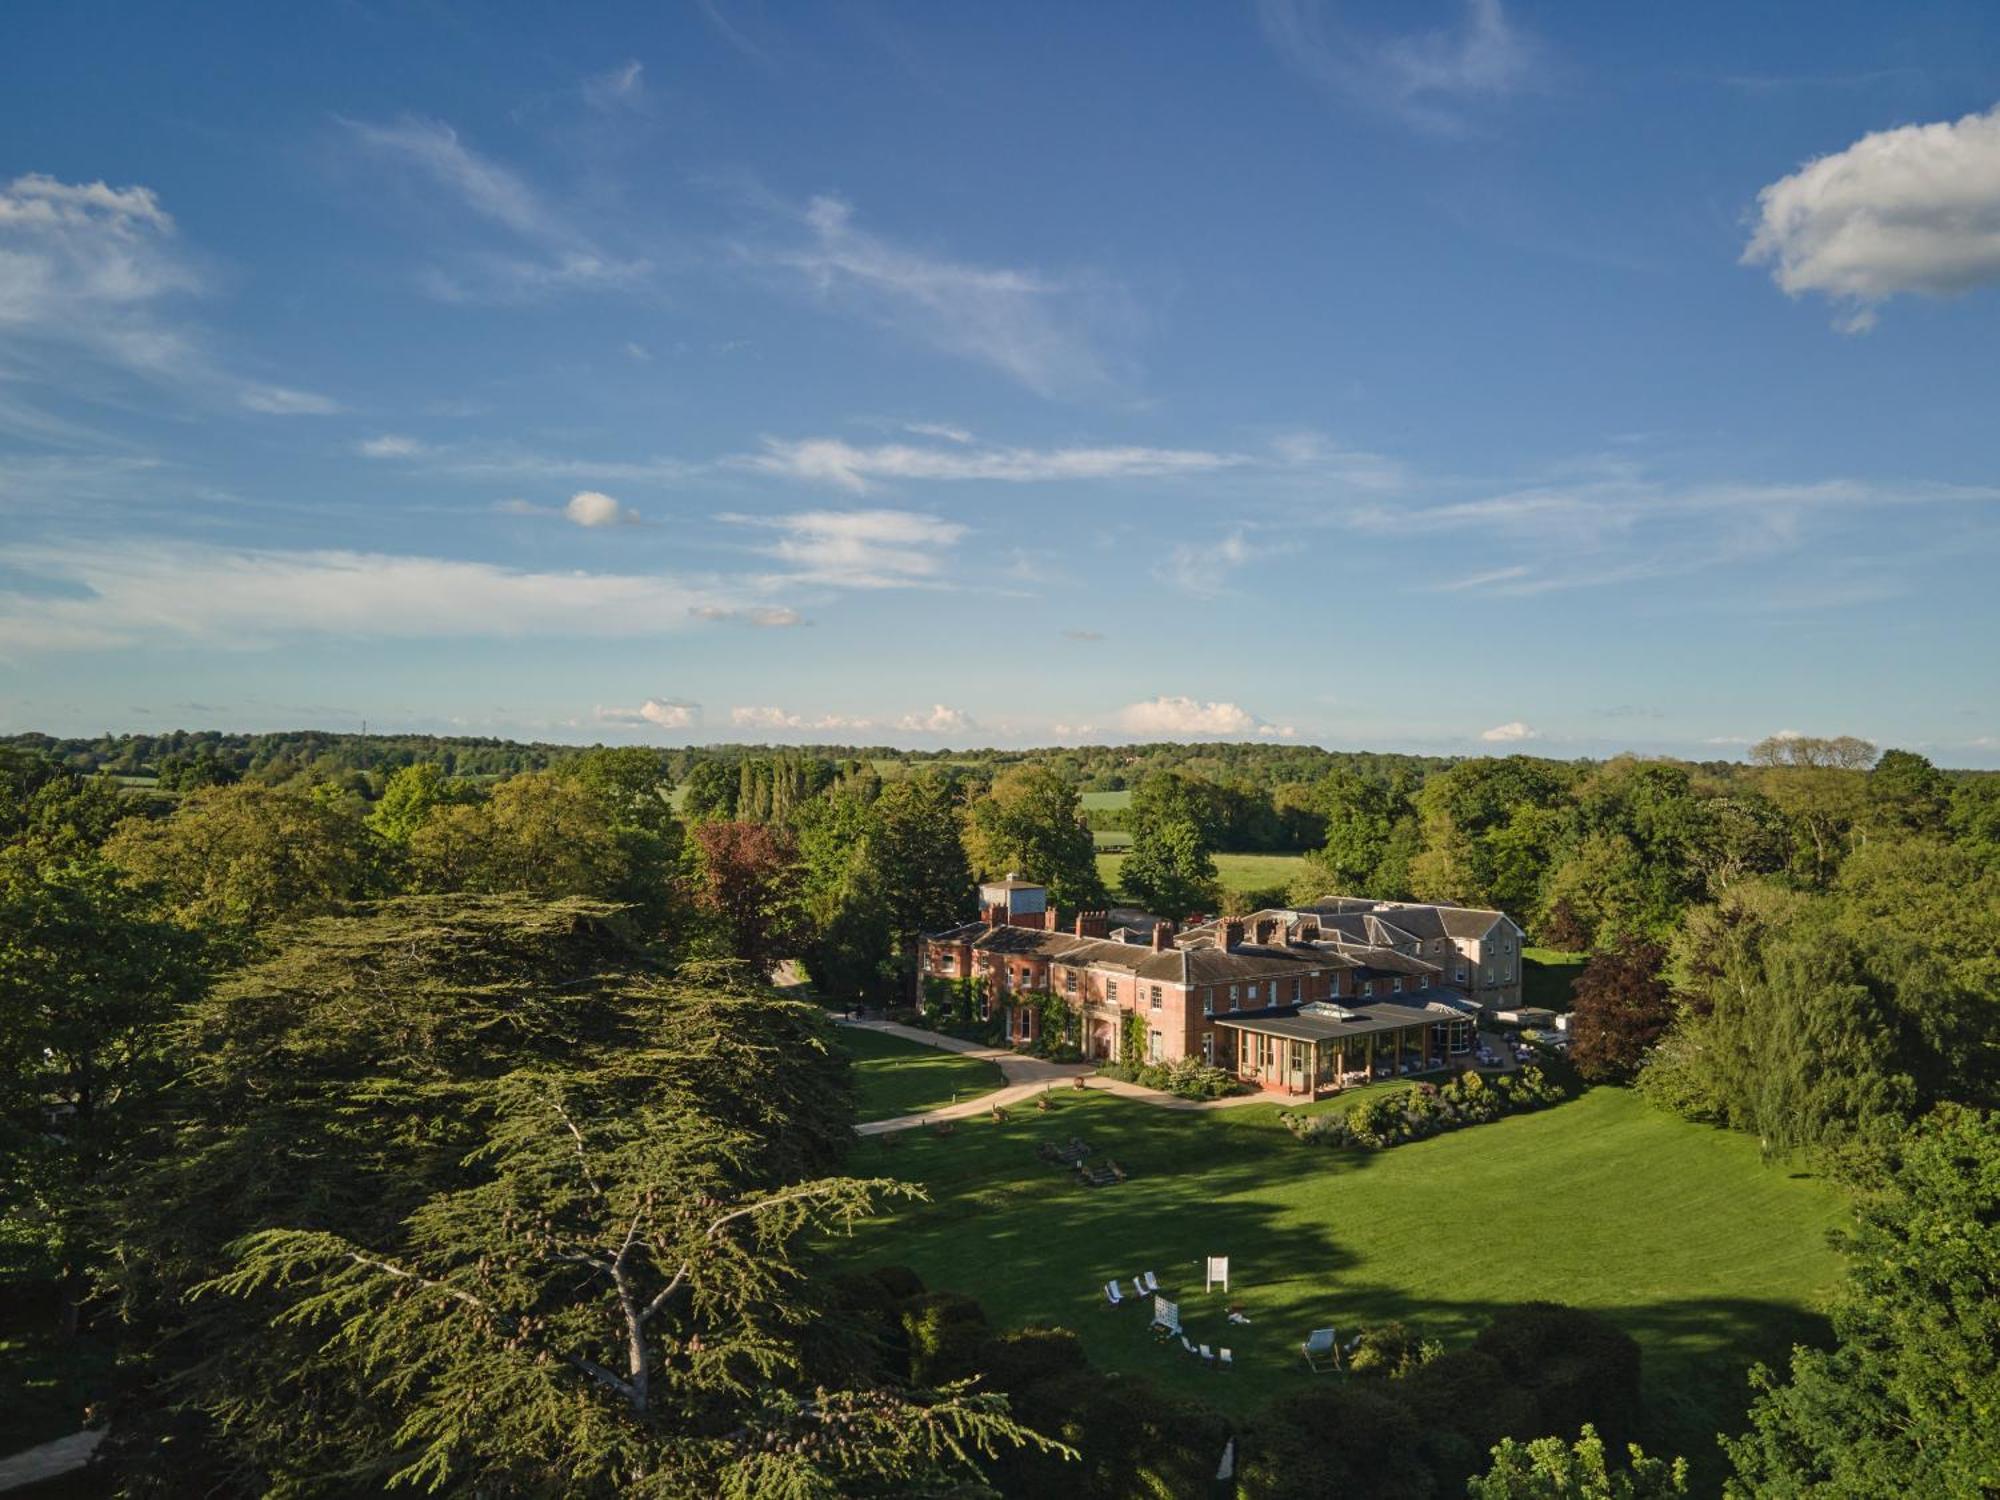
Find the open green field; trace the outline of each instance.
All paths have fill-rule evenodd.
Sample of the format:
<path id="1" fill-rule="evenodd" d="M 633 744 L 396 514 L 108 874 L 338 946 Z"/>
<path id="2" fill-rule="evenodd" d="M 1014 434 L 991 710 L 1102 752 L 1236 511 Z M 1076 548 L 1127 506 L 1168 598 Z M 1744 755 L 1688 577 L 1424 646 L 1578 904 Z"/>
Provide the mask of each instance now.
<path id="1" fill-rule="evenodd" d="M 1626 1090 L 1598 1089 L 1564 1106 L 1366 1155 L 1296 1144 L 1269 1105 L 1178 1113 L 1106 1095 L 1058 1093 L 1053 1111 L 1016 1110 L 1008 1122 L 970 1121 L 946 1138 L 920 1132 L 862 1142 L 851 1169 L 922 1182 L 932 1199 L 865 1226 L 839 1253 L 859 1265 L 908 1264 L 931 1286 L 976 1295 L 998 1327 L 1051 1323 L 1077 1330 L 1097 1364 L 1144 1375 L 1241 1415 L 1315 1378 L 1297 1356 L 1308 1330 L 1401 1319 L 1453 1346 L 1466 1342 L 1498 1305 L 1544 1297 L 1604 1312 L 1644 1347 L 1649 1450 L 1680 1451 L 1713 1475 L 1716 1431 L 1738 1426 L 1752 1359 L 1781 1360 L 1791 1341 L 1822 1332 L 1812 1310 L 1839 1270 L 1824 1233 L 1842 1217 L 1839 1197 L 1816 1179 L 1760 1163 L 1755 1141 L 1668 1117 Z M 1151 1338 L 1145 1311 L 1104 1305 L 1102 1283 L 1151 1269 L 1175 1295 L 1192 1339 L 1233 1348 L 1238 1368 L 1227 1378 Z M 1133 1174 L 1127 1183 L 1095 1190 L 1034 1157 L 1036 1142 L 1079 1134 Z M 1232 1295 L 1253 1322 L 1229 1325 L 1224 1295 L 1202 1293 L 1201 1256 L 1232 1257 Z"/>
<path id="2" fill-rule="evenodd" d="M 1080 806 L 1087 811 L 1113 811 L 1122 810 L 1130 806 L 1132 798 L 1131 789 L 1115 791 L 1083 792 L 1079 794 Z"/>
<path id="3" fill-rule="evenodd" d="M 1219 853 L 1214 856 L 1221 884 L 1225 891 L 1242 891 L 1287 886 L 1302 870 L 1305 856 L 1298 854 L 1244 853 Z M 1100 877 L 1114 894 L 1119 894 L 1118 877 L 1124 854 L 1099 850 L 1097 860 Z"/>
<path id="4" fill-rule="evenodd" d="M 907 1041 L 884 1033 L 845 1027 L 838 1032 L 845 1049 L 854 1060 L 859 1101 L 859 1119 L 863 1122 L 917 1113 L 1001 1088 L 1005 1077 L 996 1064 Z"/>
<path id="5" fill-rule="evenodd" d="M 1522 950 L 1523 966 L 1523 1005 L 1549 1008 L 1563 1013 L 1572 1007 L 1572 984 L 1589 958 L 1587 953 L 1571 953 L 1525 945 Z"/>

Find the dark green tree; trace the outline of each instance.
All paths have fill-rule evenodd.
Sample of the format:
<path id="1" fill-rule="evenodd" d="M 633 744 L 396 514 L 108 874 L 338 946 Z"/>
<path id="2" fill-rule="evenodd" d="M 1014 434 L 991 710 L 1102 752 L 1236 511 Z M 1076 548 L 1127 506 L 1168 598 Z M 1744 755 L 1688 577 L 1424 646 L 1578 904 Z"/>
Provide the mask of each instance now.
<path id="1" fill-rule="evenodd" d="M 976 874 L 992 878 L 1015 870 L 1047 886 L 1051 901 L 1065 908 L 1101 907 L 1107 897 L 1097 870 L 1094 839 L 1083 820 L 1077 790 L 1046 767 L 1029 765 L 1011 769 L 996 779 L 990 792 L 973 804 L 969 842 Z"/>
<path id="2" fill-rule="evenodd" d="M 1217 896 L 1217 876 L 1210 833 L 1200 795 L 1187 779 L 1169 771 L 1149 776 L 1134 793 L 1131 808 L 1133 841 L 1119 872 L 1124 889 L 1145 908 L 1173 921 L 1213 907 Z"/>
<path id="3" fill-rule="evenodd" d="M 1758 1370 L 1748 1432 L 1724 1443 L 1735 1469 L 1730 1495 L 1761 1500 L 1859 1500 L 1888 1495 L 1937 1497 L 1989 1494 L 2000 1488 L 2000 1427 L 1990 1418 L 2000 1410 L 2000 1125 L 1991 1113 L 1946 1105 L 1916 1126 L 1880 1162 L 1856 1161 L 1857 1227 L 1840 1242 L 1850 1261 L 1847 1285 L 1832 1311 L 1836 1343 L 1831 1350 L 1795 1347 L 1787 1374 Z"/>

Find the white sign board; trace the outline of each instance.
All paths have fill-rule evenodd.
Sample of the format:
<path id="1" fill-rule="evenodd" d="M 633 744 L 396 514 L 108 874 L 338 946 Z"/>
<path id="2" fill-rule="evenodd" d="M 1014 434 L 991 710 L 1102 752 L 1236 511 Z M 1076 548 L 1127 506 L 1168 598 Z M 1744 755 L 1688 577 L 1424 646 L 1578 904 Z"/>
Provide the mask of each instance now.
<path id="1" fill-rule="evenodd" d="M 1205 1290 L 1211 1290 L 1219 1282 L 1227 1293 L 1229 1289 L 1229 1258 L 1225 1256 L 1208 1256 L 1207 1260 L 1206 1281 Z"/>

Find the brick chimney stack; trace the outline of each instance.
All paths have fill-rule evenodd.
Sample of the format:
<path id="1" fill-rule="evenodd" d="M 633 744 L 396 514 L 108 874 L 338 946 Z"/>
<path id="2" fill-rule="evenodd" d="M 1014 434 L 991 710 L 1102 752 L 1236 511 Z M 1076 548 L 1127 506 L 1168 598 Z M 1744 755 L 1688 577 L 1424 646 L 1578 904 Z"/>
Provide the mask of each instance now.
<path id="1" fill-rule="evenodd" d="M 1101 939 L 1108 935 L 1108 920 L 1107 913 L 1103 911 L 1082 911 L 1077 913 L 1074 923 L 1074 935 L 1078 937 Z"/>
<path id="2" fill-rule="evenodd" d="M 1058 908 L 1051 904 L 1045 909 L 1043 926 L 1045 931 L 1053 933 L 1060 930 Z"/>
<path id="3" fill-rule="evenodd" d="M 1245 930 L 1243 920 L 1232 918 L 1223 920 L 1220 926 L 1219 946 L 1226 951 L 1233 951 L 1243 944 Z"/>
<path id="4" fill-rule="evenodd" d="M 1275 936 L 1278 924 L 1273 918 L 1259 918 L 1255 923 L 1253 941 L 1260 946 L 1269 944 Z"/>
<path id="5" fill-rule="evenodd" d="M 1008 922 L 1008 910 L 1004 903 L 995 902 L 988 905 L 984 913 L 984 920 L 989 927 L 997 928 L 1006 926 Z"/>
<path id="6" fill-rule="evenodd" d="M 1173 945 L 1172 941 L 1175 929 L 1170 922 L 1162 920 L 1155 923 L 1152 934 L 1152 949 L 1156 952 L 1168 951 Z"/>

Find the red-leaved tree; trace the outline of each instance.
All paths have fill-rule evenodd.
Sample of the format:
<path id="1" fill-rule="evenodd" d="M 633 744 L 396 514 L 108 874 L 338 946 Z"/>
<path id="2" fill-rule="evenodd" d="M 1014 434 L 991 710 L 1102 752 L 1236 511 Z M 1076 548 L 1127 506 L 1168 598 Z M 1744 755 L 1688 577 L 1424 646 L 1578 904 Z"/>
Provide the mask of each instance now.
<path id="1" fill-rule="evenodd" d="M 795 955 L 803 938 L 801 915 L 794 895 L 796 850 L 788 829 L 750 822 L 717 821 L 699 824 L 689 832 L 699 854 L 695 895 L 697 907 L 719 925 L 721 941 L 731 955 L 752 965 L 759 976 L 766 976 L 777 961 Z"/>
<path id="2" fill-rule="evenodd" d="M 1672 994 L 1661 973 L 1666 954 L 1659 945 L 1629 937 L 1590 959 L 1573 985 L 1574 1006 L 1571 1017 L 1572 1058 L 1581 1076 L 1594 1082 L 1619 1081 L 1629 1078 L 1637 1069 L 1647 1050 L 1660 1038 L 1675 1017 Z"/>

